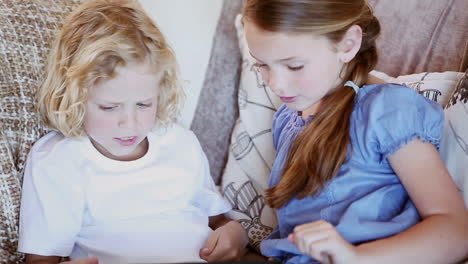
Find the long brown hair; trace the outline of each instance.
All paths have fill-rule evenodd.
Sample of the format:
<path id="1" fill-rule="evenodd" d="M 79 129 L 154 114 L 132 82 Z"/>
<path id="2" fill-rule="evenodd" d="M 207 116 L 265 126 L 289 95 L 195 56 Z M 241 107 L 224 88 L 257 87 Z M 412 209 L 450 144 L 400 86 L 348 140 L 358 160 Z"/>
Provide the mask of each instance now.
<path id="1" fill-rule="evenodd" d="M 296 195 L 301 199 L 308 195 L 314 195 L 321 191 L 328 181 L 336 176 L 341 166 L 346 160 L 349 146 L 351 141 L 349 133 L 350 127 L 350 117 L 353 110 L 355 94 L 353 89 L 344 86 L 344 81 L 350 80 L 359 86 L 363 85 L 367 80 L 368 74 L 373 68 L 377 62 L 377 55 L 375 40 L 380 31 L 380 26 L 366 0 L 248 0 L 243 12 L 244 19 L 252 22 L 262 29 L 271 32 L 300 33 L 308 33 L 325 36 L 334 43 L 338 43 L 350 27 L 354 25 L 360 26 L 363 32 L 362 43 L 360 49 L 355 58 L 345 65 L 341 73 L 343 82 L 324 97 L 317 112 L 312 120 L 297 137 L 291 145 L 283 170 L 283 175 L 278 184 L 266 191 L 266 201 L 272 208 L 280 208 Z"/>

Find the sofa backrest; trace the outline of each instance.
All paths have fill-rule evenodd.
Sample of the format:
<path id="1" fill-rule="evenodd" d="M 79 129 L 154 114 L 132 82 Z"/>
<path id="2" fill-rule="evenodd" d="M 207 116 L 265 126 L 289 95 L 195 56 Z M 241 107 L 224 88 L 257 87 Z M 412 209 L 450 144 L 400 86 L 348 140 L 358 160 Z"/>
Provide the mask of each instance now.
<path id="1" fill-rule="evenodd" d="M 382 31 L 377 43 L 379 52 L 379 60 L 376 70 L 395 76 L 414 73 L 427 72 L 459 71 L 464 72 L 468 66 L 468 11 L 468 0 L 449 0 L 445 1 L 435 0 L 396 0 L 390 1 L 368 0 L 372 7 L 382 26 Z M 223 6 L 214 39 L 210 60 L 194 117 L 190 128 L 196 133 L 209 159 L 211 172 L 215 182 L 220 183 L 221 177 L 227 161 L 230 138 L 235 121 L 238 117 L 237 94 L 241 61 L 234 24 L 234 15 L 241 13 L 243 1 L 225 0 Z"/>

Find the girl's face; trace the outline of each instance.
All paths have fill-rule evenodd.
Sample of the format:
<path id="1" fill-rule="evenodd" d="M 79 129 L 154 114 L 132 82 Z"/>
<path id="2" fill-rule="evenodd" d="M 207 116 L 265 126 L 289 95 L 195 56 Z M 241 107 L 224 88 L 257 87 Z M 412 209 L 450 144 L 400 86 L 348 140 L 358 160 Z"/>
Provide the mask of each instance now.
<path id="1" fill-rule="evenodd" d="M 155 125 L 156 121 L 156 111 L 160 79 L 160 75 L 152 73 L 149 62 L 137 65 L 127 65 L 126 67 L 118 68 L 116 77 L 98 82 L 89 89 L 84 122 L 84 128 L 91 141 L 98 151 L 108 158 L 125 161 L 138 159 L 146 153 L 148 146 L 146 136 Z"/>
<path id="2" fill-rule="evenodd" d="M 340 84 L 339 75 L 343 64 L 339 58 L 339 53 L 334 51 L 330 42 L 325 37 L 317 36 L 310 34 L 291 34 L 276 32 L 271 32 L 261 29 L 251 22 L 244 20 L 244 24 L 246 39 L 252 56 L 256 59 L 258 68 L 264 81 L 281 100 L 290 108 L 299 111 L 303 111 L 303 116 L 307 116 L 316 112 L 322 98 L 332 89 Z"/>

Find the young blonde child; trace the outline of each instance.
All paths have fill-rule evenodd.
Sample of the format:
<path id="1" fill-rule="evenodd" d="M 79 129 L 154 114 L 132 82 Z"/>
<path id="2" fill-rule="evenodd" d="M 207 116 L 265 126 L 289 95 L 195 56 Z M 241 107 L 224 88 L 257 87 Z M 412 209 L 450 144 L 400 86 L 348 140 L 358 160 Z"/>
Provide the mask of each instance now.
<path id="1" fill-rule="evenodd" d="M 382 84 L 366 85 L 368 74 L 377 62 L 375 40 L 380 30 L 380 26 L 366 0 L 248 0 L 243 13 L 243 21 L 248 45 L 264 81 L 284 103 L 274 116 L 272 129 L 277 155 L 273 166 L 266 196 L 268 204 L 276 209 L 279 224 L 272 234 L 261 243 L 262 254 L 289 263 L 396 263 L 453 263 L 468 256 L 468 217 L 463 202 L 437 151 L 442 132 L 443 114 L 441 107 L 410 89 L 397 84 Z"/>
<path id="2" fill-rule="evenodd" d="M 230 208 L 219 194 L 211 178 L 206 157 L 194 134 L 175 123 L 179 105 L 183 97 L 174 55 L 160 31 L 137 2 L 129 0 L 100 0 L 86 2 L 68 17 L 51 51 L 46 77 L 38 95 L 38 108 L 46 123 L 55 130 L 41 138 L 33 147 L 28 157 L 24 178 L 20 223 L 19 251 L 26 253 L 26 263 L 59 263 L 60 257 L 68 256 L 72 263 L 157 263 L 232 260 L 240 257 L 247 242 L 247 235 L 240 224 L 222 217 Z"/>

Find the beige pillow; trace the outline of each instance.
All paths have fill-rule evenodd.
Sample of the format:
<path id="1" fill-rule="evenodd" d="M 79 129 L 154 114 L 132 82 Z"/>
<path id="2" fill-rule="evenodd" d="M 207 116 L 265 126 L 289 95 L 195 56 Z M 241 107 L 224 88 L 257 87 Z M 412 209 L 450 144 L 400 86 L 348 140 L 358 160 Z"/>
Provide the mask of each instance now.
<path id="1" fill-rule="evenodd" d="M 67 0 L 54 1 L 30 0 L 11 0 L 9 1 L 0 1 L 0 129 L 0 263 L 20 263 L 24 260 L 23 255 L 17 252 L 19 211 L 22 179 L 25 160 L 32 144 L 47 131 L 41 124 L 40 120 L 35 111 L 34 97 L 43 75 L 43 69 L 51 42 L 57 29 L 62 23 L 62 19 L 79 1 Z"/>
<path id="2" fill-rule="evenodd" d="M 247 46 L 241 21 L 241 15 L 237 15 L 235 22 L 242 59 L 242 63 L 238 102 L 240 114 L 232 134 L 230 150 L 227 164 L 222 179 L 222 190 L 225 197 L 232 204 L 233 210 L 229 216 L 238 220 L 247 228 L 251 246 L 257 248 L 261 240 L 267 236 L 274 228 L 277 222 L 274 211 L 264 203 L 264 192 L 268 185 L 268 179 L 275 157 L 271 128 L 272 117 L 281 104 L 280 100 L 268 87 L 264 85 L 259 74 L 254 66 L 255 61 L 250 55 Z M 394 78 L 381 72 L 373 71 L 372 74 L 388 82 L 404 84 L 418 91 L 425 96 L 445 106 L 457 83 L 462 78 L 463 73 L 454 72 L 432 73 L 424 73 L 401 76 Z"/>
<path id="3" fill-rule="evenodd" d="M 468 208 L 468 69 L 458 83 L 448 103 L 445 108 L 445 124 L 444 131 L 440 146 L 441 155 L 449 171 L 460 190 L 464 199 L 466 205 Z"/>
<path id="4" fill-rule="evenodd" d="M 430 73 L 426 72 L 422 73 L 392 77 L 384 73 L 376 71 L 372 71 L 371 74 L 384 80 L 385 82 L 403 84 L 417 91 L 424 96 L 444 106 L 447 104 L 455 88 L 458 81 L 463 77 L 464 73 L 451 71 L 443 72 L 434 72 Z"/>
<path id="5" fill-rule="evenodd" d="M 268 179 L 275 156 L 275 151 L 272 143 L 271 124 L 273 115 L 280 105 L 280 101 L 271 91 L 268 87 L 264 86 L 258 73 L 254 67 L 254 61 L 248 51 L 245 40 L 240 15 L 236 17 L 235 23 L 242 59 L 242 65 L 238 96 L 239 112 L 239 117 L 233 130 L 228 159 L 221 184 L 224 196 L 234 208 L 229 214 L 231 218 L 239 220 L 248 232 L 250 245 L 258 250 L 259 243 L 270 233 L 276 225 L 276 217 L 273 210 L 264 203 L 264 191 L 268 185 Z"/>

